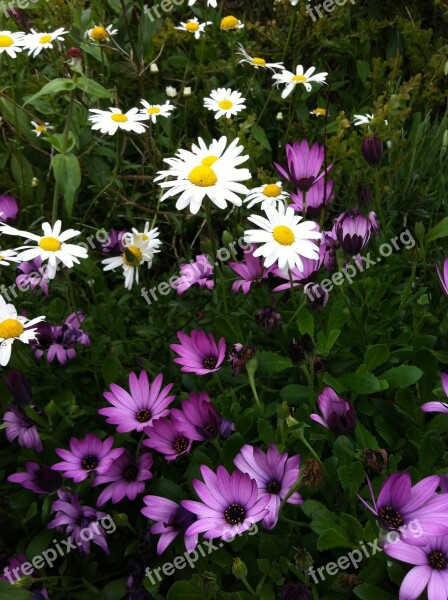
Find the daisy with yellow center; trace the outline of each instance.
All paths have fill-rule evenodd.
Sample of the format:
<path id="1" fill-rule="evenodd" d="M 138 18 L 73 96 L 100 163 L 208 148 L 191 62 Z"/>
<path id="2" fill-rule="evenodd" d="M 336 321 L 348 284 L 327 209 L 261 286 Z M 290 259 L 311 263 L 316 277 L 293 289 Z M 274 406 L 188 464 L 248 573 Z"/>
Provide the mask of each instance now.
<path id="1" fill-rule="evenodd" d="M 328 74 L 327 72 L 313 74 L 316 69 L 315 67 L 310 67 L 305 73 L 302 65 L 298 65 L 295 74 L 284 69 L 281 73 L 274 74 L 273 78 L 277 86 L 284 84 L 286 86 L 281 95 L 283 99 L 289 95 L 297 85 L 303 85 L 309 93 L 312 89 L 311 82 L 315 82 L 325 84 L 325 80 Z"/>
<path id="2" fill-rule="evenodd" d="M 166 118 L 170 116 L 175 107 L 167 100 L 163 105 L 159 104 L 150 104 L 145 100 L 141 99 L 141 104 L 145 107 L 142 109 L 140 109 L 141 114 L 146 115 L 146 119 L 151 119 L 152 123 L 156 123 L 156 120 L 160 117 Z"/>
<path id="3" fill-rule="evenodd" d="M 220 29 L 226 31 L 245 28 L 244 27 L 244 23 L 243 25 L 240 20 L 233 16 L 227 16 L 223 18 L 222 19 L 220 25 Z"/>
<path id="4" fill-rule="evenodd" d="M 111 36 L 118 34 L 118 29 L 113 29 L 113 25 L 110 25 L 105 28 L 104 26 L 100 25 L 95 25 L 94 27 L 86 31 L 85 36 L 94 42 L 99 43 L 104 42 L 108 42 L 111 38 Z"/>
<path id="5" fill-rule="evenodd" d="M 38 137 L 39 137 L 49 129 L 53 129 L 54 128 L 48 124 L 50 123 L 46 122 L 44 123 L 46 124 L 40 124 L 34 121 L 31 121 L 31 124 L 34 126 L 32 130 L 36 135 Z"/>
<path id="6" fill-rule="evenodd" d="M 0 365 L 3 367 L 7 365 L 11 357 L 12 345 L 16 339 L 27 344 L 36 339 L 36 329 L 32 327 L 46 318 L 42 316 L 30 320 L 23 316 L 18 316 L 17 311 L 12 304 L 7 304 L 0 294 Z"/>
<path id="7" fill-rule="evenodd" d="M 318 117 L 323 116 L 324 118 L 327 114 L 327 112 L 325 108 L 315 108 L 314 110 L 310 111 L 310 114 Z"/>
<path id="8" fill-rule="evenodd" d="M 240 61 L 239 59 L 239 64 L 247 63 L 256 69 L 269 69 L 274 72 L 276 69 L 281 70 L 285 69 L 283 63 L 268 63 L 264 58 L 258 57 L 251 57 L 241 44 L 239 44 L 239 50 L 237 53 L 244 57 Z"/>
<path id="9" fill-rule="evenodd" d="M 25 37 L 25 33 L 21 32 L 0 31 L 0 55 L 5 52 L 12 58 L 16 58 L 16 53 L 21 52 L 23 49 Z"/>
<path id="10" fill-rule="evenodd" d="M 93 123 L 92 130 L 99 130 L 104 134 L 114 135 L 119 129 L 129 132 L 134 132 L 140 134 L 145 131 L 146 125 L 139 122 L 149 119 L 147 114 L 141 114 L 138 108 L 133 108 L 123 114 L 119 108 L 110 107 L 108 111 L 96 109 L 88 109 L 93 114 L 88 117 L 89 121 Z"/>
<path id="11" fill-rule="evenodd" d="M 264 209 L 267 218 L 256 215 L 251 215 L 248 220 L 257 225 L 259 229 L 247 230 L 244 237 L 245 241 L 259 245 L 254 253 L 254 257 L 262 256 L 265 258 L 264 265 L 267 268 L 277 263 L 279 269 L 284 273 L 296 267 L 302 272 L 303 266 L 301 258 L 317 259 L 319 255 L 319 246 L 314 240 L 321 240 L 322 236 L 318 224 L 312 221 L 302 221 L 302 217 L 296 214 L 292 207 L 285 208 L 283 204 L 279 204 L 277 208 L 268 206 Z"/>
<path id="12" fill-rule="evenodd" d="M 175 27 L 175 29 L 185 31 L 194 34 L 195 39 L 199 39 L 201 35 L 205 31 L 205 27 L 213 23 L 209 22 L 200 23 L 197 17 L 193 17 L 195 18 L 190 19 L 185 22 L 181 22 L 180 26 Z"/>
<path id="13" fill-rule="evenodd" d="M 247 168 L 236 168 L 248 159 L 248 155 L 242 156 L 243 146 L 238 146 L 238 139 L 233 140 L 227 148 L 227 139 L 224 135 L 218 140 L 214 140 L 208 147 L 200 137 L 197 145 L 193 145 L 190 151 L 179 149 L 175 157 L 164 159 L 171 169 L 160 171 L 153 181 L 160 182 L 159 186 L 168 190 L 161 196 L 161 202 L 172 196 L 179 196 L 175 206 L 179 211 L 189 206 L 191 214 L 197 214 L 205 197 L 209 198 L 218 208 L 225 209 L 228 202 L 237 206 L 242 206 L 242 201 L 238 194 L 247 195 L 248 191 L 247 187 L 240 182 L 250 179 L 251 175 Z M 170 181 L 160 181 L 167 178 L 171 177 Z"/>
<path id="14" fill-rule="evenodd" d="M 61 28 L 59 28 L 52 32 L 41 33 L 37 32 L 33 29 L 31 29 L 31 33 L 27 34 L 24 39 L 24 48 L 29 50 L 29 55 L 35 57 L 44 49 L 49 48 L 53 49 L 53 42 L 64 40 L 64 35 L 69 32 Z"/>
<path id="15" fill-rule="evenodd" d="M 208 109 L 215 112 L 215 118 L 217 119 L 223 116 L 230 118 L 246 108 L 245 101 L 240 92 L 231 90 L 230 88 L 219 88 L 210 92 L 210 97 L 204 99 L 204 106 Z"/>
<path id="16" fill-rule="evenodd" d="M 275 183 L 265 184 L 251 190 L 244 201 L 248 203 L 246 208 L 250 208 L 256 204 L 261 203 L 262 210 L 264 210 L 268 207 L 276 207 L 280 203 L 285 205 L 289 196 L 282 188 L 282 183 L 278 181 Z"/>
<path id="17" fill-rule="evenodd" d="M 53 279 L 61 263 L 66 267 L 70 268 L 79 263 L 79 258 L 87 258 L 87 251 L 84 247 L 73 244 L 67 244 L 66 241 L 74 237 L 78 236 L 81 232 L 71 229 L 61 232 L 61 221 L 57 220 L 53 227 L 48 222 L 42 223 L 43 236 L 20 230 L 5 224 L 0 224 L 0 233 L 18 236 L 36 242 L 36 245 L 28 245 L 16 248 L 18 261 L 31 261 L 40 256 L 42 262 L 48 261 L 45 277 L 48 279 Z"/>
<path id="18" fill-rule="evenodd" d="M 10 262 L 14 262 L 16 263 L 21 261 L 17 259 L 17 254 L 16 250 L 10 250 L 6 249 L 4 250 L 0 250 L 0 265 L 7 266 L 9 266 Z"/>

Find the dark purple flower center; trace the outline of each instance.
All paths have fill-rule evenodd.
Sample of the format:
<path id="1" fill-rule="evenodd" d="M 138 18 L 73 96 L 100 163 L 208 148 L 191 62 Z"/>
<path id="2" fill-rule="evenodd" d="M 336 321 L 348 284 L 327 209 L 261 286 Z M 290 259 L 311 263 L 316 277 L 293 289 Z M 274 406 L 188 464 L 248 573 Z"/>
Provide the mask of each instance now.
<path id="1" fill-rule="evenodd" d="M 217 431 L 215 426 L 211 424 L 208 424 L 203 428 L 206 433 L 209 437 L 212 437 L 216 435 Z"/>
<path id="2" fill-rule="evenodd" d="M 243 523 L 245 519 L 246 515 L 246 511 L 243 507 L 236 503 L 234 503 L 227 507 L 224 513 L 225 518 L 228 523 L 232 525 L 237 525 Z"/>
<path id="3" fill-rule="evenodd" d="M 151 412 L 147 409 L 142 409 L 137 412 L 135 416 L 136 420 L 140 423 L 144 423 L 148 422 L 151 418 Z"/>
<path id="4" fill-rule="evenodd" d="M 172 446 L 176 453 L 181 453 L 187 450 L 188 446 L 188 440 L 184 437 L 177 437 L 173 442 Z"/>
<path id="5" fill-rule="evenodd" d="M 179 506 L 171 518 L 167 523 L 163 523 L 165 527 L 172 527 L 174 531 L 184 532 L 192 524 L 196 521 L 195 515 L 181 506 Z"/>
<path id="6" fill-rule="evenodd" d="M 272 480 L 267 483 L 266 487 L 266 491 L 271 494 L 277 494 L 281 491 L 281 487 L 280 483 L 276 480 Z"/>
<path id="7" fill-rule="evenodd" d="M 211 356 L 204 358 L 203 363 L 204 368 L 209 369 L 214 369 L 216 366 L 217 362 L 217 358 L 214 356 Z"/>
<path id="8" fill-rule="evenodd" d="M 299 190 L 303 192 L 307 192 L 313 185 L 315 181 L 315 177 L 304 177 L 297 180 L 296 184 Z"/>
<path id="9" fill-rule="evenodd" d="M 127 481 L 135 481 L 138 475 L 138 469 L 136 466 L 132 465 L 128 465 L 123 471 L 123 478 Z"/>
<path id="10" fill-rule="evenodd" d="M 439 551 L 433 551 L 428 554 L 428 562 L 430 567 L 435 570 L 443 570 L 446 568 L 448 561 L 446 555 Z"/>
<path id="11" fill-rule="evenodd" d="M 404 520 L 402 515 L 398 512 L 397 512 L 392 506 L 388 505 L 383 507 L 379 510 L 378 517 L 388 526 L 394 529 L 398 529 L 400 527 L 404 524 Z"/>
<path id="12" fill-rule="evenodd" d="M 82 468 L 85 470 L 91 470 L 95 469 L 98 465 L 99 462 L 97 457 L 93 455 L 88 455 L 84 457 L 83 458 L 81 462 Z"/>

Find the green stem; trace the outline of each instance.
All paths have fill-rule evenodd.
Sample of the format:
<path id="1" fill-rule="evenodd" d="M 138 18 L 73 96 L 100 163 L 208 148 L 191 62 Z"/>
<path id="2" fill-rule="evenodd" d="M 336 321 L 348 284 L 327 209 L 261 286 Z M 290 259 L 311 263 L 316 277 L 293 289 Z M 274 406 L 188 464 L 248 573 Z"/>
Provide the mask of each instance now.
<path id="1" fill-rule="evenodd" d="M 250 386 L 252 390 L 255 401 L 256 399 L 257 406 L 261 414 L 263 411 L 263 405 L 258 395 L 255 382 L 255 378 L 256 364 L 256 359 L 252 358 L 246 365 L 246 370 L 248 377 Z"/>
<path id="2" fill-rule="evenodd" d="M 325 473 L 327 471 L 326 470 L 321 460 L 312 447 L 306 439 L 304 435 L 303 429 L 298 430 L 298 436 L 300 440 L 306 447 L 310 452 L 315 459 L 321 464 L 324 470 Z"/>
<path id="3" fill-rule="evenodd" d="M 379 172 L 377 167 L 374 169 L 375 187 L 375 210 L 378 216 L 381 226 L 385 228 L 385 223 L 383 213 L 381 201 Z"/>
<path id="4" fill-rule="evenodd" d="M 241 577 L 240 579 L 252 596 L 256 599 L 257 595 L 255 591 L 249 583 L 246 578 L 247 577 Z"/>

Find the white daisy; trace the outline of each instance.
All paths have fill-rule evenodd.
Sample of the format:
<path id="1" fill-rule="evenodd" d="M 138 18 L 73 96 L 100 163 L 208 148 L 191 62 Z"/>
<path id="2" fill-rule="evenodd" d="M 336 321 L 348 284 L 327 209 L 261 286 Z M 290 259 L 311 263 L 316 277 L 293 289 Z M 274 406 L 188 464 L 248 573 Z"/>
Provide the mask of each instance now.
<path id="1" fill-rule="evenodd" d="M 12 58 L 16 58 L 16 53 L 20 52 L 23 50 L 25 35 L 23 32 L 11 32 L 6 30 L 4 31 L 0 31 L 0 54 L 5 52 Z"/>
<path id="2" fill-rule="evenodd" d="M 146 263 L 150 269 L 154 254 L 160 252 L 159 247 L 162 242 L 158 239 L 158 228 L 149 229 L 149 222 L 147 222 L 142 233 L 133 227 L 132 232 L 125 233 L 122 239 L 122 244 L 124 248 L 123 254 L 105 259 L 102 262 L 105 271 L 113 270 L 119 267 L 123 268 L 126 289 L 131 289 L 134 282 L 139 283 L 139 267 Z"/>
<path id="3" fill-rule="evenodd" d="M 325 117 L 327 114 L 327 110 L 324 108 L 316 108 L 311 111 L 310 112 L 311 115 L 318 117 L 323 116 Z"/>
<path id="4" fill-rule="evenodd" d="M 305 73 L 302 65 L 298 65 L 295 74 L 286 70 L 285 70 L 280 73 L 276 73 L 272 78 L 276 81 L 275 85 L 287 84 L 281 95 L 284 100 L 293 90 L 296 85 L 304 85 L 307 91 L 310 92 L 312 88 L 310 81 L 325 84 L 325 80 L 328 73 L 326 72 L 318 73 L 314 75 L 315 67 L 310 67 Z"/>
<path id="5" fill-rule="evenodd" d="M 66 241 L 80 234 L 77 230 L 69 229 L 61 233 L 61 221 L 57 220 L 52 228 L 49 222 L 42 223 L 43 236 L 19 230 L 6 224 L 0 224 L 0 233 L 22 237 L 37 242 L 37 245 L 28 245 L 17 248 L 17 251 L 24 250 L 18 253 L 17 258 L 21 261 L 29 261 L 33 260 L 39 256 L 43 262 L 48 260 L 48 266 L 46 274 L 48 279 L 54 279 L 59 263 L 61 263 L 70 269 L 75 263 L 79 264 L 78 258 L 87 258 L 88 256 L 86 248 L 73 244 L 67 244 Z"/>
<path id="6" fill-rule="evenodd" d="M 323 237 L 316 222 L 310 221 L 302 221 L 302 217 L 296 214 L 291 207 L 286 208 L 280 203 L 278 208 L 267 207 L 265 211 L 267 218 L 252 214 L 248 219 L 261 229 L 247 230 L 244 237 L 246 242 L 261 244 L 254 253 L 255 257 L 261 256 L 265 257 L 264 266 L 267 268 L 277 262 L 279 268 L 285 273 L 296 266 L 299 270 L 303 270 L 302 257 L 313 259 L 317 259 L 319 255 L 319 247 L 313 240 L 319 240 Z"/>
<path id="7" fill-rule="evenodd" d="M 217 0 L 207 0 L 207 6 L 210 7 L 216 8 L 217 6 Z M 188 5 L 189 6 L 193 6 L 196 2 L 198 0 L 189 0 Z"/>
<path id="8" fill-rule="evenodd" d="M 0 265 L 7 266 L 9 266 L 10 262 L 21 262 L 17 257 L 17 252 L 14 248 L 14 250 L 10 250 L 6 249 L 7 250 L 0 250 Z"/>
<path id="9" fill-rule="evenodd" d="M 284 70 L 284 66 L 283 63 L 267 63 L 264 58 L 250 56 L 241 44 L 239 44 L 239 50 L 238 54 L 242 55 L 244 57 L 238 61 L 240 65 L 241 64 L 245 63 L 249 64 L 255 68 L 269 69 L 275 73 L 275 69 Z"/>
<path id="10" fill-rule="evenodd" d="M 156 123 L 157 117 L 167 117 L 171 116 L 171 112 L 175 107 L 167 100 L 163 105 L 159 104 L 150 104 L 145 100 L 141 99 L 141 104 L 145 107 L 139 111 L 147 117 L 151 119 L 152 123 Z"/>
<path id="11" fill-rule="evenodd" d="M 173 27 L 176 29 L 189 32 L 195 35 L 195 39 L 199 39 L 201 35 L 205 31 L 205 27 L 213 23 L 209 21 L 200 23 L 197 17 L 193 17 L 195 18 L 190 19 L 185 22 L 181 22 L 180 26 Z"/>
<path id="12" fill-rule="evenodd" d="M 367 125 L 369 125 L 371 121 L 375 118 L 373 114 L 366 113 L 365 115 L 359 114 L 360 115 L 356 114 L 354 116 L 354 126 Z M 385 124 L 388 125 L 388 120 L 384 120 Z"/>
<path id="13" fill-rule="evenodd" d="M 0 365 L 4 367 L 10 361 L 12 346 L 15 340 L 28 344 L 32 340 L 36 339 L 36 330 L 32 327 L 46 318 L 42 316 L 30 320 L 23 316 L 18 316 L 15 307 L 11 304 L 7 304 L 0 294 Z"/>
<path id="14" fill-rule="evenodd" d="M 244 25 L 240 20 L 233 16 L 227 16 L 223 18 L 222 19 L 220 25 L 220 29 L 228 31 L 231 30 L 244 28 Z"/>
<path id="15" fill-rule="evenodd" d="M 179 195 L 176 204 L 176 209 L 181 210 L 189 206 L 191 214 L 197 214 L 202 204 L 203 199 L 207 197 L 218 207 L 223 209 L 227 208 L 227 201 L 237 206 L 241 206 L 242 201 L 237 194 L 247 195 L 248 191 L 247 187 L 239 182 L 251 179 L 250 171 L 245 168 L 235 168 L 248 159 L 247 155 L 241 156 L 243 145 L 238 146 L 238 138 L 232 141 L 226 150 L 227 139 L 224 135 L 218 140 L 214 140 L 208 147 L 202 139 L 198 139 L 199 146 L 193 145 L 190 151 L 180 149 L 173 158 L 163 159 L 170 166 L 169 170 L 160 171 L 154 181 L 159 181 L 168 177 L 175 179 L 159 183 L 160 187 L 169 189 L 161 196 L 161 201 L 173 196 Z"/>
<path id="16" fill-rule="evenodd" d="M 61 28 L 57 28 L 54 32 L 48 33 L 39 33 L 32 29 L 31 28 L 31 33 L 27 34 L 24 39 L 24 49 L 29 50 L 29 55 L 35 57 L 44 49 L 49 48 L 53 48 L 53 42 L 58 41 L 62 41 L 64 40 L 63 36 L 69 32 Z"/>
<path id="17" fill-rule="evenodd" d="M 282 182 L 278 181 L 275 183 L 265 184 L 249 191 L 249 193 L 244 201 L 248 203 L 247 208 L 250 208 L 256 204 L 261 202 L 261 207 L 264 211 L 269 206 L 276 207 L 280 202 L 284 205 L 289 196 L 289 194 L 282 190 Z"/>
<path id="18" fill-rule="evenodd" d="M 54 128 L 48 124 L 50 123 L 46 122 L 44 124 L 40 124 L 34 121 L 31 121 L 31 123 L 34 127 L 32 130 L 36 135 L 38 137 L 40 136 L 49 129 L 53 129 Z"/>
<path id="19" fill-rule="evenodd" d="M 112 36 L 118 33 L 118 29 L 113 29 L 113 25 L 110 25 L 105 28 L 101 25 L 96 25 L 90 29 L 85 32 L 85 37 L 88 37 L 91 41 L 99 43 L 102 42 L 109 41 Z"/>
<path id="20" fill-rule="evenodd" d="M 229 88 L 219 88 L 210 92 L 210 97 L 204 99 L 204 106 L 208 109 L 216 112 L 215 117 L 217 119 L 223 116 L 230 118 L 238 113 L 246 107 L 245 103 L 245 98 L 243 98 L 241 93 L 237 91 L 233 91 Z"/>
<path id="21" fill-rule="evenodd" d="M 87 118 L 93 123 L 92 130 L 99 130 L 103 133 L 113 135 L 120 129 L 130 132 L 131 131 L 140 134 L 145 131 L 146 125 L 140 123 L 139 121 L 147 120 L 147 115 L 142 115 L 137 108 L 133 108 L 124 113 L 118 108 L 111 107 L 106 111 L 95 109 L 89 109 L 89 112 L 94 113 Z"/>

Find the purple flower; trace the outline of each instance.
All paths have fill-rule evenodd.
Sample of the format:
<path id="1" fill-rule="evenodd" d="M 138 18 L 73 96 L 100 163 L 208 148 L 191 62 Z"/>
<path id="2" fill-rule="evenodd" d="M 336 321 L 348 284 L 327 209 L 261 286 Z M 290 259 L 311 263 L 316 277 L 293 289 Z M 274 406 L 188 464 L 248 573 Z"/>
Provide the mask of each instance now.
<path id="1" fill-rule="evenodd" d="M 407 473 L 394 473 L 385 480 L 376 501 L 369 480 L 367 479 L 372 499 L 373 507 L 371 506 L 358 495 L 361 501 L 378 519 L 384 528 L 390 530 L 403 530 L 406 525 L 406 539 L 410 545 L 425 546 L 427 538 L 439 536 L 448 534 L 448 521 L 447 517 L 448 503 L 448 494 L 436 494 L 440 478 L 435 475 L 427 477 L 415 485 L 411 485 L 411 475 Z M 418 523 L 420 529 L 419 536 L 413 534 L 413 528 L 407 527 L 411 521 Z"/>
<path id="2" fill-rule="evenodd" d="M 280 313 L 279 313 L 274 310 L 275 306 L 275 302 L 272 307 L 266 307 L 256 312 L 255 316 L 255 320 L 258 326 L 266 331 L 266 333 L 270 333 L 272 330 L 274 328 L 278 330 L 282 327 L 281 317 Z"/>
<path id="3" fill-rule="evenodd" d="M 425 412 L 438 412 L 448 414 L 448 374 L 442 372 L 441 379 L 444 392 L 447 397 L 447 402 L 440 402 L 434 401 L 425 403 L 421 406 L 421 410 Z"/>
<path id="4" fill-rule="evenodd" d="M 147 373 L 143 370 L 138 378 L 133 371 L 129 377 L 129 384 L 130 394 L 123 388 L 115 384 L 110 384 L 111 393 L 106 391 L 103 395 L 114 407 L 102 408 L 97 412 L 107 417 L 106 422 L 117 426 L 117 432 L 141 431 L 155 420 L 169 414 L 168 406 L 176 399 L 174 395 L 168 395 L 174 384 L 169 384 L 162 389 L 163 375 L 159 374 L 149 386 Z"/>
<path id="5" fill-rule="evenodd" d="M 322 178 L 317 180 L 315 184 L 305 193 L 306 211 L 306 217 L 313 219 L 317 219 L 320 215 L 322 210 L 326 209 L 334 199 L 334 193 L 332 192 L 333 182 L 332 180 L 327 181 L 325 189 L 325 180 Z M 292 202 L 291 206 L 298 212 L 303 212 L 303 193 L 301 192 L 297 194 L 292 193 L 290 195 Z"/>
<path id="6" fill-rule="evenodd" d="M 15 370 L 11 370 L 4 378 L 4 382 L 5 382 L 10 392 L 18 404 L 24 405 L 29 403 L 32 398 L 32 392 L 28 381 L 24 373 L 20 371 Z"/>
<path id="7" fill-rule="evenodd" d="M 122 230 L 118 232 L 112 228 L 108 235 L 109 239 L 107 243 L 102 244 L 102 253 L 114 253 L 121 254 L 124 252 L 124 248 L 122 244 L 122 240 L 123 236 L 126 232 L 126 230 Z"/>
<path id="8" fill-rule="evenodd" d="M 300 142 L 294 141 L 293 145 L 286 144 L 287 166 L 283 167 L 277 163 L 274 164 L 280 174 L 295 186 L 302 192 L 306 192 L 322 178 L 331 169 L 332 164 L 320 173 L 319 172 L 322 166 L 325 156 L 324 146 L 320 146 L 316 143 L 310 148 L 306 139 Z"/>
<path id="9" fill-rule="evenodd" d="M 98 474 L 92 486 L 97 486 L 106 483 L 111 483 L 101 493 L 97 502 L 97 506 L 101 506 L 110 500 L 115 504 L 119 502 L 126 497 L 130 500 L 135 500 L 138 494 L 142 493 L 146 487 L 144 482 L 152 478 L 152 474 L 150 469 L 153 464 L 153 459 L 151 453 L 145 453 L 141 455 L 139 459 L 134 459 L 131 453 L 127 449 L 118 459 L 113 462 L 108 471 L 103 474 Z"/>
<path id="10" fill-rule="evenodd" d="M 160 556 L 172 541 L 180 534 L 184 534 L 184 541 L 187 552 L 191 553 L 195 549 L 198 539 L 198 534 L 187 535 L 186 531 L 196 520 L 196 516 L 192 513 L 181 506 L 170 500 L 165 498 L 151 495 L 143 496 L 143 500 L 146 505 L 141 511 L 143 515 L 152 520 L 157 521 L 150 529 L 151 534 L 161 534 L 157 547 L 157 552 Z"/>
<path id="11" fill-rule="evenodd" d="M 326 269 L 330 272 L 334 270 L 337 264 L 336 255 L 336 250 L 338 246 L 339 248 L 339 243 L 336 238 L 336 235 L 333 227 L 333 231 L 323 232 L 322 240 L 320 247 L 320 251 L 323 255 L 323 262 Z"/>
<path id="12" fill-rule="evenodd" d="M 202 464 L 201 471 L 204 483 L 199 480 L 193 480 L 193 487 L 202 502 L 187 500 L 182 501 L 181 505 L 198 516 L 198 520 L 187 529 L 186 534 L 190 535 L 204 533 L 204 539 L 213 539 L 219 537 L 223 540 L 233 539 L 236 535 L 244 532 L 251 528 L 253 524 L 265 518 L 268 514 L 267 506 L 269 502 L 269 494 L 259 497 L 257 482 L 248 475 L 236 470 L 230 475 L 224 467 L 218 466 L 216 474 L 208 467 Z"/>
<path id="13" fill-rule="evenodd" d="M 10 475 L 7 479 L 8 481 L 19 484 L 24 488 L 38 494 L 48 494 L 59 488 L 62 484 L 62 478 L 60 474 L 53 471 L 50 467 L 29 461 L 25 463 L 25 467 L 26 471 L 20 472 Z"/>
<path id="14" fill-rule="evenodd" d="M 429 539 L 424 547 L 419 547 L 405 543 L 403 540 L 398 540 L 393 544 L 385 545 L 384 550 L 387 555 L 415 566 L 407 574 L 402 582 L 399 593 L 399 600 L 416 600 L 427 587 L 428 600 L 446 600 L 448 592 L 448 536 L 439 537 L 433 537 Z"/>
<path id="15" fill-rule="evenodd" d="M 312 600 L 313 597 L 311 592 L 301 583 L 297 582 L 298 583 L 289 583 L 283 586 L 281 594 L 281 600 Z"/>
<path id="16" fill-rule="evenodd" d="M 263 525 L 268 529 L 273 529 L 278 521 L 280 504 L 290 490 L 297 481 L 299 476 L 299 469 L 300 457 L 296 455 L 289 458 L 287 452 L 281 454 L 272 441 L 266 454 L 260 449 L 247 444 L 243 446 L 233 462 L 240 471 L 247 474 L 257 482 L 260 498 L 267 496 L 269 501 L 266 507 L 269 512 L 263 519 Z M 287 502 L 291 504 L 300 504 L 304 501 L 298 492 L 294 492 Z"/>
<path id="17" fill-rule="evenodd" d="M 153 449 L 165 455 L 167 461 L 175 460 L 180 455 L 190 452 L 191 448 L 192 440 L 187 437 L 180 429 L 177 421 L 172 420 L 168 417 L 163 417 L 156 420 L 149 426 L 145 427 L 144 431 L 149 437 L 143 441 L 143 445 Z"/>
<path id="18" fill-rule="evenodd" d="M 258 247 L 253 243 L 252 247 L 244 252 L 244 260 L 240 262 L 230 262 L 229 264 L 230 268 L 242 278 L 233 282 L 232 287 L 233 292 L 236 293 L 241 289 L 245 295 L 248 293 L 252 285 L 258 283 L 269 276 L 269 274 L 272 270 L 272 267 L 267 268 L 263 267 L 264 259 L 259 257 L 255 258 L 253 254 Z"/>
<path id="19" fill-rule="evenodd" d="M 46 354 L 48 363 L 52 363 L 55 358 L 64 367 L 68 360 L 76 358 L 75 345 L 91 345 L 90 335 L 80 328 L 85 317 L 81 311 L 69 315 L 62 326 L 55 325 L 51 326 L 45 323 L 40 323 L 37 327 L 36 340 L 29 343 L 34 347 L 36 359 L 39 359 Z"/>
<path id="20" fill-rule="evenodd" d="M 37 452 L 42 452 L 43 448 L 36 426 L 23 412 L 20 408 L 11 404 L 8 405 L 9 411 L 5 413 L 3 420 L 6 425 L 6 435 L 9 442 L 11 442 L 18 437 L 18 444 L 23 447 L 33 449 Z"/>
<path id="21" fill-rule="evenodd" d="M 16 277 L 16 285 L 21 289 L 29 288 L 32 292 L 38 285 L 42 290 L 47 299 L 49 295 L 48 282 L 48 278 L 45 274 L 45 269 L 42 268 L 42 261 L 41 257 L 37 257 L 30 261 L 22 262 L 18 265 L 17 269 L 23 273 Z"/>
<path id="22" fill-rule="evenodd" d="M 318 398 L 318 406 L 323 418 L 316 414 L 311 414 L 310 418 L 336 434 L 343 434 L 350 433 L 355 428 L 356 420 L 356 413 L 354 408 L 349 402 L 338 396 L 334 390 L 330 387 L 326 387 Z"/>
<path id="23" fill-rule="evenodd" d="M 177 334 L 180 344 L 173 344 L 169 347 L 180 356 L 177 358 L 173 358 L 174 362 L 182 365 L 181 372 L 192 372 L 198 375 L 204 375 L 219 370 L 220 366 L 225 359 L 226 349 L 225 339 L 221 338 L 217 344 L 212 335 L 208 334 L 201 330 L 191 330 L 191 337 L 179 330 Z"/>
<path id="24" fill-rule="evenodd" d="M 437 273 L 441 283 L 444 292 L 448 297 L 448 258 L 446 258 L 444 262 L 443 269 L 443 274 L 441 271 L 437 265 L 436 267 Z"/>
<path id="25" fill-rule="evenodd" d="M 219 436 L 225 439 L 229 437 L 232 434 L 235 429 L 235 424 L 226 419 L 222 418 L 220 419 Z"/>
<path id="26" fill-rule="evenodd" d="M 63 475 L 77 483 L 86 479 L 90 473 L 102 474 L 107 473 L 114 461 L 123 454 L 124 448 L 111 449 L 114 442 L 112 435 L 103 441 L 97 436 L 89 432 L 84 439 L 71 438 L 70 443 L 70 451 L 58 448 L 54 451 L 64 460 L 52 466 L 52 470 L 64 471 Z"/>
<path id="27" fill-rule="evenodd" d="M 380 162 L 384 152 L 383 145 L 378 136 L 376 135 L 364 138 L 361 147 L 361 152 L 366 162 L 372 166 L 377 166 Z"/>
<path id="28" fill-rule="evenodd" d="M 81 503 L 77 494 L 72 494 L 59 490 L 58 492 L 59 500 L 53 502 L 51 511 L 56 512 L 54 519 L 48 523 L 47 529 L 56 529 L 66 535 L 70 535 L 71 542 L 80 548 L 81 553 L 86 554 L 90 553 L 90 543 L 92 542 L 101 547 L 106 554 L 109 554 L 106 538 L 106 531 L 103 526 L 98 520 L 106 518 L 110 519 L 110 516 L 102 512 L 98 512 L 91 507 L 85 506 Z M 89 530 L 88 536 L 85 530 Z"/>
<path id="29" fill-rule="evenodd" d="M 182 401 L 182 410 L 176 409 L 172 409 L 171 413 L 172 417 L 176 423 L 178 430 L 187 438 L 194 441 L 203 441 L 213 439 L 219 435 L 220 425 L 220 419 L 219 415 L 206 392 L 200 392 L 197 394 L 191 392 L 188 400 Z"/>
<path id="30" fill-rule="evenodd" d="M 334 226 L 334 231 L 338 241 L 345 253 L 352 255 L 357 254 L 368 245 L 372 231 L 372 222 L 363 215 L 356 209 L 353 210 L 344 212 L 337 219 Z"/>
<path id="31" fill-rule="evenodd" d="M 318 258 L 315 259 L 303 257 L 302 260 L 303 268 L 301 271 L 298 267 L 294 267 L 285 274 L 278 268 L 273 269 L 272 273 L 277 277 L 282 278 L 288 282 L 277 286 L 272 290 L 275 292 L 286 290 L 291 288 L 291 282 L 289 273 L 291 274 L 291 278 L 293 282 L 293 287 L 306 284 L 313 281 L 321 268 L 323 264 L 325 256 L 325 247 L 321 245 L 319 251 Z"/>
<path id="32" fill-rule="evenodd" d="M 213 267 L 205 255 L 197 255 L 196 260 L 189 263 L 180 265 L 181 276 L 173 282 L 173 287 L 177 287 L 177 293 L 181 294 L 192 286 L 196 284 L 203 288 L 204 286 L 209 290 L 214 288 Z"/>
<path id="33" fill-rule="evenodd" d="M 19 584 L 20 579 L 27 579 L 30 577 L 38 579 L 39 575 L 36 569 L 32 569 L 31 575 L 27 575 L 23 572 L 22 568 L 25 563 L 28 563 L 26 570 L 29 573 L 29 564 L 31 564 L 26 555 L 21 553 L 14 557 L 10 558 L 7 566 L 5 566 L 1 572 L 0 579 L 6 581 L 12 585 L 17 583 L 17 587 L 24 587 Z M 48 600 L 48 593 L 41 582 L 36 582 L 34 583 L 30 582 L 30 585 L 25 586 L 33 593 L 29 600 L 39 600 L 43 599 Z"/>
<path id="34" fill-rule="evenodd" d="M 19 213 L 19 207 L 17 202 L 15 198 L 11 196 L 7 195 L 0 195 L 0 222 L 5 222 L 9 224 L 13 224 L 17 220 Z"/>

